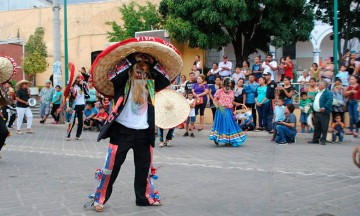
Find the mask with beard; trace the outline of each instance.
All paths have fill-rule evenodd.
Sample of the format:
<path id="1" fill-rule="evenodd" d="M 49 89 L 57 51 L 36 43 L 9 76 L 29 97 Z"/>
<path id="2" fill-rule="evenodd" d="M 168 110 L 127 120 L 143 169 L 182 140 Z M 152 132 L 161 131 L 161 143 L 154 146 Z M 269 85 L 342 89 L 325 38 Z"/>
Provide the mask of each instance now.
<path id="1" fill-rule="evenodd" d="M 131 84 L 132 100 L 132 110 L 136 113 L 140 115 L 146 110 L 147 106 L 147 101 L 149 92 L 147 88 L 148 74 L 148 69 L 147 65 L 144 65 L 140 62 L 135 64 L 131 70 L 130 75 Z"/>

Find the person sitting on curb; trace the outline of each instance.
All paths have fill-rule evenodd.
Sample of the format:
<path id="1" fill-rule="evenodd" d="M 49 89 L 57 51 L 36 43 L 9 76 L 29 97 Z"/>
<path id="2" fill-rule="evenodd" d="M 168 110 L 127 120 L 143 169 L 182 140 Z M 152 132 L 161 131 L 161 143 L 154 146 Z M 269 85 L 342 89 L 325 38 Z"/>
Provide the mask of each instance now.
<path id="1" fill-rule="evenodd" d="M 106 120 L 108 117 L 108 113 L 106 112 L 104 107 L 101 107 L 98 114 L 93 118 L 95 126 L 97 127 L 97 131 L 100 131 L 100 129 L 104 124 Z"/>
<path id="2" fill-rule="evenodd" d="M 84 112 L 85 117 L 84 121 L 84 125 L 85 125 L 83 130 L 90 130 L 91 132 L 91 127 L 94 126 L 98 127 L 96 126 L 98 125 L 94 124 L 94 118 L 98 113 L 96 109 L 94 108 L 92 103 L 90 102 L 89 101 L 86 105 Z"/>
<path id="3" fill-rule="evenodd" d="M 293 104 L 287 104 L 285 107 L 285 115 L 286 117 L 284 121 L 277 122 L 276 131 L 277 131 L 277 135 L 275 139 L 276 143 L 280 145 L 286 145 L 289 141 L 289 143 L 293 143 L 295 139 L 296 133 L 297 135 L 296 126 L 296 117 L 294 113 L 293 115 L 293 110 L 294 112 L 295 108 Z"/>

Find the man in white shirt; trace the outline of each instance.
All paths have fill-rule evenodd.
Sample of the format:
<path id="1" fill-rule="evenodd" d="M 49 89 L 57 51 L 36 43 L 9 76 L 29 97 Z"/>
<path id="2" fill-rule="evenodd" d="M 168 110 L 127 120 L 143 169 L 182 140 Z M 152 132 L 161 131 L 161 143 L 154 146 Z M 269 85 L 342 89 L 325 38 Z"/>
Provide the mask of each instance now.
<path id="1" fill-rule="evenodd" d="M 264 73 L 267 72 L 271 74 L 271 79 L 273 82 L 275 78 L 274 74 L 277 69 L 277 62 L 272 60 L 272 55 L 270 54 L 268 54 L 266 60 L 263 62 L 262 67 L 264 69 Z"/>
<path id="2" fill-rule="evenodd" d="M 226 77 L 230 77 L 232 72 L 232 62 L 230 62 L 229 63 L 228 58 L 226 54 L 223 57 L 223 61 L 219 63 L 219 74 L 222 79 Z"/>

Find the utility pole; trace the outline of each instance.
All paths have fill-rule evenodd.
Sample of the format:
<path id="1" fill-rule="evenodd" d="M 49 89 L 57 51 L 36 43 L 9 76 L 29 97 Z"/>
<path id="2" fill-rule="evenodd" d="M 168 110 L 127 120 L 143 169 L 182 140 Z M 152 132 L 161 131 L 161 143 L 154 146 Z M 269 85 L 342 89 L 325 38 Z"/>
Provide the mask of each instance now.
<path id="1" fill-rule="evenodd" d="M 334 31 L 333 29 L 334 35 L 333 55 L 334 63 L 334 68 L 335 76 L 338 72 L 338 0 L 334 0 Z"/>
<path id="2" fill-rule="evenodd" d="M 53 84 L 54 86 L 58 85 L 62 86 L 62 76 L 61 63 L 61 59 L 60 30 L 60 5 L 58 0 L 53 0 L 53 28 L 54 40 L 53 45 L 54 58 L 53 69 Z"/>
<path id="3" fill-rule="evenodd" d="M 67 27 L 67 0 L 64 0 L 64 58 L 65 78 L 65 85 L 67 85 L 68 77 L 68 44 Z"/>

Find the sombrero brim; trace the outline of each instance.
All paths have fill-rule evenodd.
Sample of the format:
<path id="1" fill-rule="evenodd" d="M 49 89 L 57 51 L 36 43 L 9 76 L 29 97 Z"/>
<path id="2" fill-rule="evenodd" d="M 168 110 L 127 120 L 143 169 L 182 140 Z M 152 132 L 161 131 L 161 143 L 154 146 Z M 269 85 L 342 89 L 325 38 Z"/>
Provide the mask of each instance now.
<path id="1" fill-rule="evenodd" d="M 0 57 L 0 83 L 4 83 L 10 80 L 13 76 L 15 74 L 16 68 L 17 67 L 16 64 L 12 58 L 6 57 Z"/>
<path id="2" fill-rule="evenodd" d="M 177 126 L 186 120 L 190 112 L 190 108 L 189 104 L 183 95 L 173 90 L 165 89 L 155 94 L 155 124 L 159 127 L 165 129 L 173 128 Z"/>
<path id="3" fill-rule="evenodd" d="M 102 94 L 109 97 L 113 97 L 114 92 L 114 88 L 112 82 L 108 80 L 108 72 L 112 70 L 117 63 L 122 59 L 133 53 L 139 52 L 148 54 L 154 57 L 164 68 L 168 75 L 171 80 L 175 79 L 177 75 L 181 72 L 183 65 L 182 59 L 178 50 L 174 46 L 163 40 L 159 38 L 149 37 L 141 37 L 137 38 L 131 38 L 115 44 L 109 47 L 99 54 L 95 60 L 92 66 L 91 72 L 94 85 L 97 90 Z"/>
<path id="4" fill-rule="evenodd" d="M 20 81 L 16 83 L 16 88 L 18 89 L 22 84 L 27 83 L 32 83 L 30 81 L 24 80 L 20 80 Z"/>

